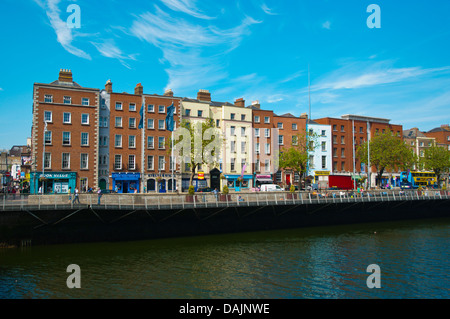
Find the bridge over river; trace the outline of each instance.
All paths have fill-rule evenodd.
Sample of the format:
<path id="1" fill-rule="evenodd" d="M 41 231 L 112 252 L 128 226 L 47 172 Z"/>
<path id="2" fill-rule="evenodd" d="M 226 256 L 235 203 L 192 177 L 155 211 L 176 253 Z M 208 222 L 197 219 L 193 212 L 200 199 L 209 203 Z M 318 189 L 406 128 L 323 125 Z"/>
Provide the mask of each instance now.
<path id="1" fill-rule="evenodd" d="M 149 194 L 105 194 L 99 199 L 97 194 L 79 194 L 79 202 L 73 203 L 68 194 L 44 195 L 3 195 L 0 199 L 0 245 L 26 245 L 104 241 L 133 240 L 167 237 L 290 228 L 349 223 L 357 223 L 407 219 L 443 217 L 450 217 L 450 192 L 442 190 L 419 191 L 415 190 L 373 190 L 359 194 L 355 192 L 339 191 L 299 192 L 238 192 L 227 194 L 200 193 L 190 196 L 185 193 Z"/>

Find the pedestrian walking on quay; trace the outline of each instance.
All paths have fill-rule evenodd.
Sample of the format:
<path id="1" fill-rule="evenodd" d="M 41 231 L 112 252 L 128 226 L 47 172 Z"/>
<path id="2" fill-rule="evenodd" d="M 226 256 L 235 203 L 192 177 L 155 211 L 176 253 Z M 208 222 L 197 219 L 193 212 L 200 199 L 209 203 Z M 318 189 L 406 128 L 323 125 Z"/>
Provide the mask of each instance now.
<path id="1" fill-rule="evenodd" d="M 75 188 L 74 193 L 74 197 L 73 202 L 74 204 L 77 200 L 78 203 L 80 203 L 79 198 L 79 194 L 78 194 L 79 192 L 77 188 Z"/>
<path id="2" fill-rule="evenodd" d="M 102 204 L 101 203 L 102 192 L 100 188 L 99 188 L 97 192 L 98 196 L 98 205 Z"/>

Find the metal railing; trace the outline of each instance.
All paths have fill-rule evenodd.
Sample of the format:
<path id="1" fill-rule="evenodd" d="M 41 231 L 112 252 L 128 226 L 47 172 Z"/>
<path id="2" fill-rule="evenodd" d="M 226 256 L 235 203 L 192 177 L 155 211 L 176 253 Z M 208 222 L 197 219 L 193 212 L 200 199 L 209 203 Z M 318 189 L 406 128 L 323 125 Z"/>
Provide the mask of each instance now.
<path id="1" fill-rule="evenodd" d="M 103 194 L 99 200 L 97 194 L 80 194 L 75 202 L 73 195 L 64 194 L 48 195 L 4 194 L 0 195 L 0 211 L 15 210 L 58 210 L 88 208 L 111 210 L 170 210 L 175 209 L 198 208 L 228 207 L 282 205 L 297 205 L 318 204 L 371 202 L 425 200 L 450 200 L 450 192 L 446 190 L 427 190 L 423 191 L 411 190 L 377 190 L 360 192 L 326 190 L 328 191 L 297 192 L 293 193 L 287 192 L 235 192 L 228 194 L 198 193 L 194 195 L 180 194 Z"/>

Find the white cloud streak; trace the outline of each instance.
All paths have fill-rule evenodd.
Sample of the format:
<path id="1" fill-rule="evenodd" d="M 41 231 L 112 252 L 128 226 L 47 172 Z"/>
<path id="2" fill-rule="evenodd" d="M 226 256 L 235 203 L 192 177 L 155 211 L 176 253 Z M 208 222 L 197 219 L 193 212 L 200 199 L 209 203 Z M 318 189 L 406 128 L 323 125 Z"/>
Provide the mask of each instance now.
<path id="1" fill-rule="evenodd" d="M 60 18 L 60 10 L 58 7 L 60 0 L 35 0 L 35 2 L 45 10 L 51 26 L 54 30 L 57 36 L 57 40 L 62 46 L 66 51 L 78 57 L 90 60 L 91 59 L 90 55 L 82 50 L 75 47 L 72 43 L 73 40 L 72 29 L 67 26 L 67 23 Z"/>
<path id="2" fill-rule="evenodd" d="M 278 15 L 278 13 L 273 12 L 271 8 L 269 8 L 264 2 L 261 6 L 261 8 L 266 14 L 271 15 Z"/>
<path id="3" fill-rule="evenodd" d="M 196 18 L 209 20 L 211 19 L 215 19 L 214 17 L 210 17 L 204 14 L 199 10 L 195 7 L 195 2 L 190 0 L 161 0 L 167 7 L 175 11 L 183 12 L 183 13 L 187 14 Z"/>
<path id="4" fill-rule="evenodd" d="M 238 47 L 243 38 L 250 33 L 249 27 L 260 22 L 246 15 L 237 26 L 230 28 L 220 28 L 214 25 L 195 23 L 165 12 L 155 5 L 155 11 L 140 14 L 132 23 L 129 33 L 142 40 L 152 44 L 160 49 L 163 54 L 163 62 L 168 62 L 169 66 L 166 70 L 169 77 L 167 87 L 176 90 L 190 88 L 205 88 L 229 77 L 225 68 L 226 60 L 226 54 Z M 184 4 L 190 3 L 187 0 Z"/>

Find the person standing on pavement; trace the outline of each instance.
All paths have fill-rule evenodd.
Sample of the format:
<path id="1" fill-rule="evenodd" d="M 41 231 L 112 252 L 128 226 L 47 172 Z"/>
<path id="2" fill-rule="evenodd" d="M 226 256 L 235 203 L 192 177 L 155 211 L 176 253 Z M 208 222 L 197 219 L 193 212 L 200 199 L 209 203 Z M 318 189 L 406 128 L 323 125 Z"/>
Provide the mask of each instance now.
<path id="1" fill-rule="evenodd" d="M 74 193 L 74 197 L 73 202 L 74 204 L 76 200 L 78 203 L 80 203 L 79 198 L 79 194 L 77 193 L 79 193 L 77 188 L 75 188 Z"/>
<path id="2" fill-rule="evenodd" d="M 100 188 L 99 188 L 97 192 L 98 196 L 98 205 L 102 204 L 101 203 L 102 192 Z"/>

